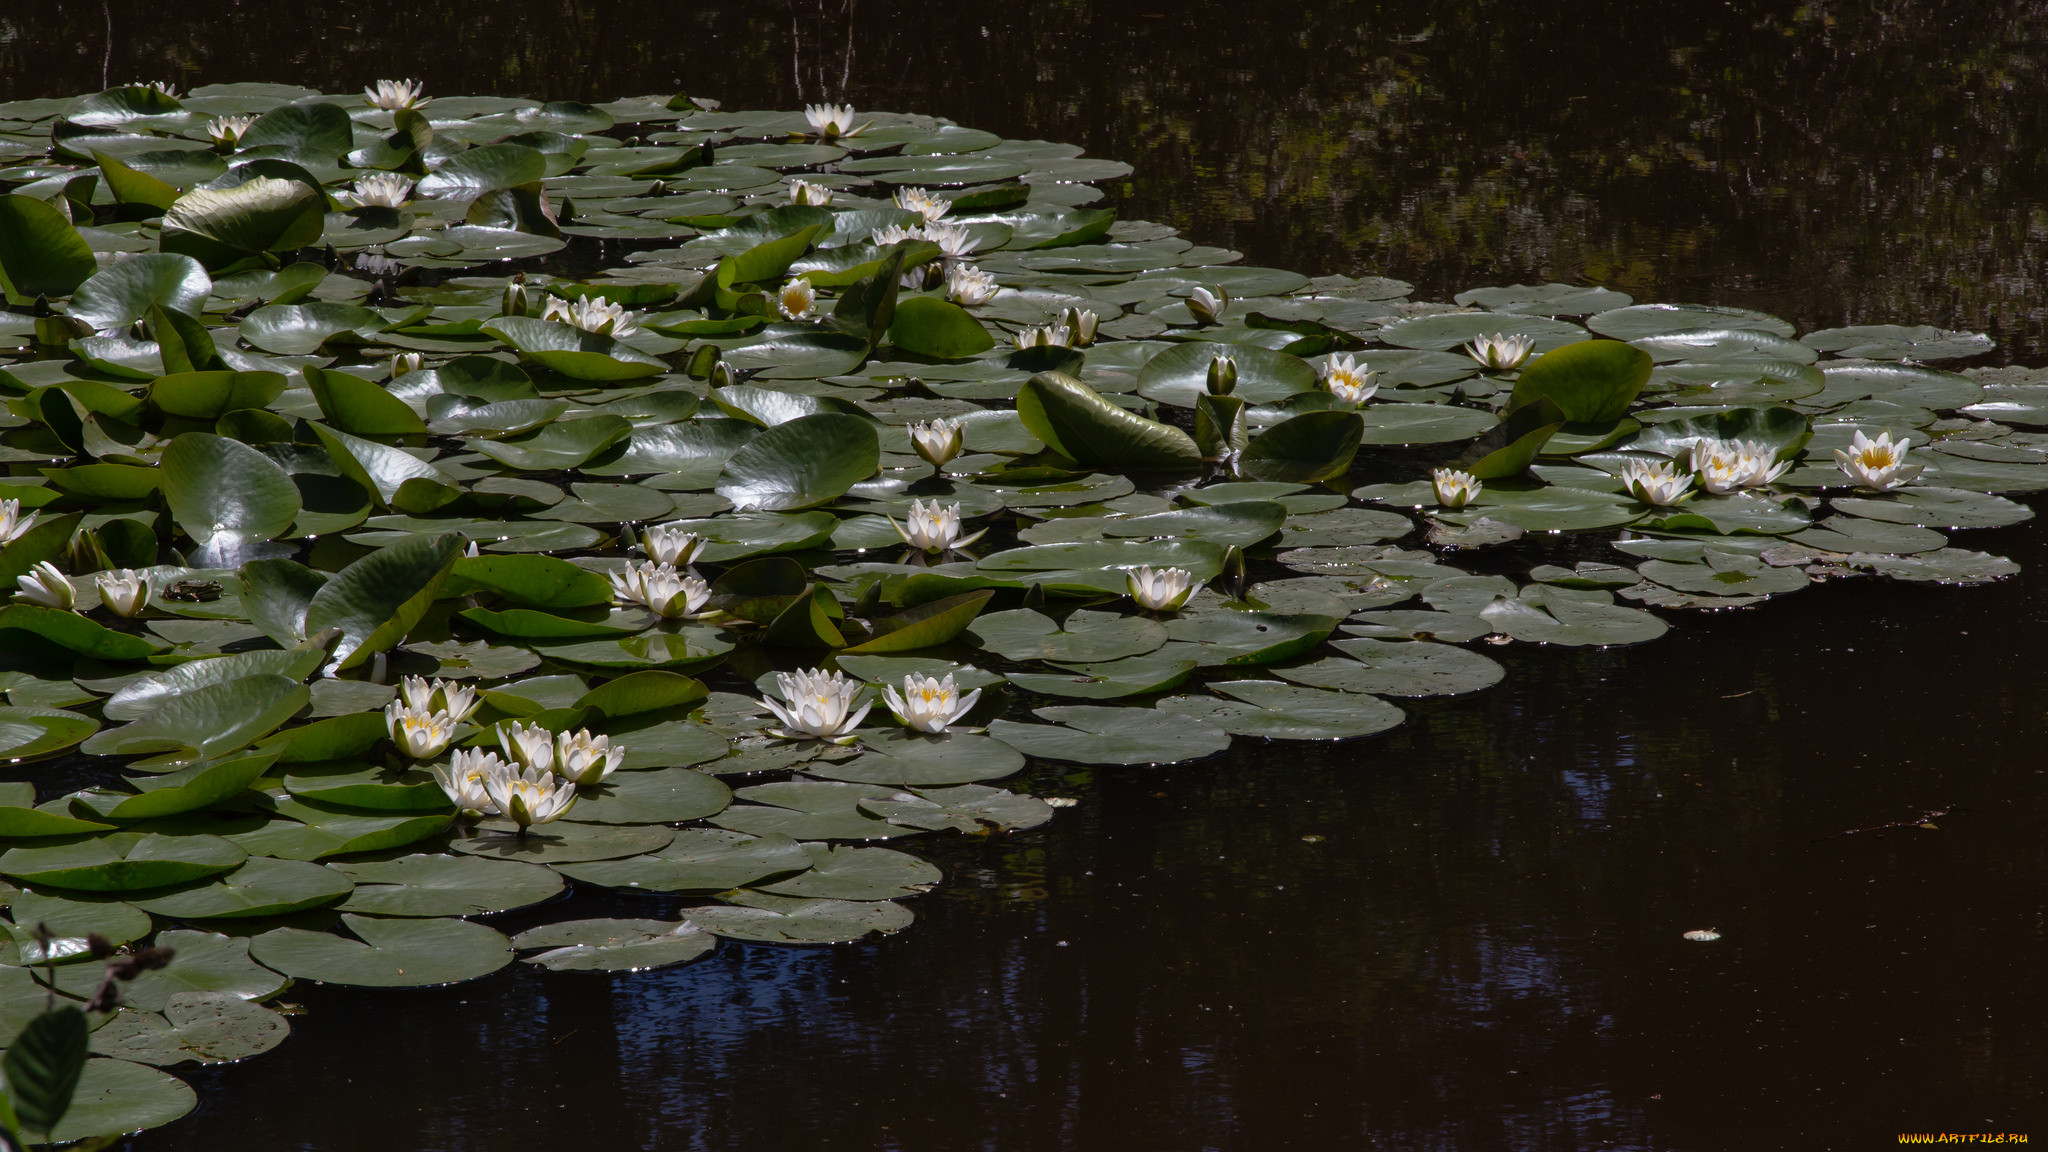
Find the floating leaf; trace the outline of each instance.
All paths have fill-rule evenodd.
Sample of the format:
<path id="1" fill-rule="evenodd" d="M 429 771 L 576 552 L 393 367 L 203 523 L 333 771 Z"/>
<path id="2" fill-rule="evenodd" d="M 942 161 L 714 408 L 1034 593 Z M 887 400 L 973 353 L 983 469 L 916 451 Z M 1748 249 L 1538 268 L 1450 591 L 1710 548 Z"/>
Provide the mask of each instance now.
<path id="1" fill-rule="evenodd" d="M 1176 762 L 1197 759 L 1223 751 L 1230 744 L 1227 731 L 1204 720 L 1152 709 L 1093 706 L 1059 706 L 1036 709 L 1033 713 L 1051 724 L 1028 724 L 999 719 L 990 725 L 990 734 L 1030 756 L 1088 764 L 1127 765 Z"/>
<path id="2" fill-rule="evenodd" d="M 457 983 L 485 976 L 512 962 L 511 942 L 493 928 L 456 919 L 379 919 L 347 913 L 342 922 L 359 940 L 292 927 L 275 928 L 250 940 L 251 957 L 292 977 L 345 985 L 369 987 L 422 987 Z"/>
<path id="3" fill-rule="evenodd" d="M 523 959 L 554 971 L 636 972 L 686 963 L 711 952 L 716 938 L 691 921 L 675 922 L 612 919 L 563 922 L 530 929 L 512 938 L 513 947 L 522 950 L 539 948 L 547 950 Z"/>

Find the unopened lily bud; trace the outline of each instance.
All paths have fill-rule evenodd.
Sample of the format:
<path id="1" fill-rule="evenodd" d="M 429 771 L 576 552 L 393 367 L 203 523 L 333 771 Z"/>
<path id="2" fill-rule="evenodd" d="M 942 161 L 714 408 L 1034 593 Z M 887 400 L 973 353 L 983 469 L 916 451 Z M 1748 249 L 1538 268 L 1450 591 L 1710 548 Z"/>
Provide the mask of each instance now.
<path id="1" fill-rule="evenodd" d="M 524 284 L 516 281 L 507 285 L 503 293 L 501 303 L 501 314 L 511 317 L 522 317 L 529 314 L 529 305 L 527 291 Z"/>
<path id="2" fill-rule="evenodd" d="M 1230 395 L 1234 391 L 1237 381 L 1237 368 L 1233 358 L 1225 355 L 1217 355 L 1212 360 L 1208 370 L 1206 387 L 1209 394 L 1220 396 Z"/>

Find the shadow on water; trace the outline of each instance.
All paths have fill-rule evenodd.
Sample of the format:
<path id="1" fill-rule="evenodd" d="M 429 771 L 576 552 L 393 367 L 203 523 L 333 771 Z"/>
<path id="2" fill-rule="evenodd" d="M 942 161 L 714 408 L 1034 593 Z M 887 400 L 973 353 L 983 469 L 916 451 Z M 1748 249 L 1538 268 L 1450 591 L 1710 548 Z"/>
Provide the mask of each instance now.
<path id="1" fill-rule="evenodd" d="M 950 875 L 910 933 L 870 946 L 822 951 L 729 945 L 689 968 L 614 980 L 513 970 L 458 989 L 398 992 L 299 987 L 295 1039 L 248 1065 L 198 1071 L 199 1112 L 131 1146 L 157 1150 L 616 1148 L 677 1149 L 1677 1149 L 1862 1147 L 1906 1131 L 2026 1131 L 2044 1108 L 2044 806 L 2044 529 L 2032 525 L 1958 538 L 2026 565 L 2017 581 L 1971 591 L 1846 582 L 1722 617 L 1685 616 L 1663 641 L 1608 653 L 1507 648 L 1508 682 L 1475 698 L 1413 704 L 1409 724 L 1378 740 L 1326 746 L 1238 744 L 1226 758 L 1160 771 L 1045 771 L 1026 787 L 1083 800 L 1046 830 L 1005 841 L 919 843 Z M 430 90 L 598 97 L 682 88 L 741 107 L 838 97 L 1086 147 L 1138 167 L 1111 195 L 1125 209 L 1277 267 L 1404 277 L 1429 299 L 1479 284 L 1554 279 L 1600 282 L 1644 297 L 1762 307 L 1802 325 L 1918 321 L 1991 330 L 2018 361 L 2042 361 L 2044 11 L 2039 4 L 1671 5 L 1293 4 L 790 5 L 140 3 L 106 0 L 0 11 L 0 99 L 76 91 L 130 79 L 294 81 L 341 90 L 384 75 L 423 76 Z M 578 893 L 577 915 L 661 915 L 662 901 Z M 1825 837 L 1952 807 L 1932 827 Z"/>

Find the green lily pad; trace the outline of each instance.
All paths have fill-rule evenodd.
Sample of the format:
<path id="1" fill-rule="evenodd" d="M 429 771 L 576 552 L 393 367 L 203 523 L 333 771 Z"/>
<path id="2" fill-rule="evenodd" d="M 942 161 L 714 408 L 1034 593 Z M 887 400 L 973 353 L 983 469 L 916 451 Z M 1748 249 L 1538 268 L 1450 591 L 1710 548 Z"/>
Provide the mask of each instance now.
<path id="1" fill-rule="evenodd" d="M 103 892 L 160 888 L 207 877 L 239 867 L 249 856 L 241 848 L 215 835 L 166 836 L 139 832 L 119 832 L 76 843 L 49 847 L 15 847 L 0 855 L 0 872 L 24 883 L 71 890 Z"/>
<path id="2" fill-rule="evenodd" d="M 558 864 L 555 868 L 573 879 L 602 886 L 660 892 L 712 893 L 788 876 L 811 868 L 812 858 L 797 841 L 780 834 L 757 836 L 718 829 L 690 829 L 677 833 L 673 842 L 652 854 L 609 860 Z"/>
<path id="3" fill-rule="evenodd" d="M 206 882 L 175 893 L 138 899 L 136 904 L 153 913 L 174 919 L 193 920 L 279 916 L 334 903 L 350 893 L 349 877 L 322 866 L 306 862 L 252 857 L 233 871 Z"/>
<path id="4" fill-rule="evenodd" d="M 252 938 L 249 953 L 255 960 L 293 977 L 360 987 L 427 987 L 464 982 L 490 974 L 510 963 L 513 957 L 510 941 L 494 929 L 457 919 L 381 919 L 345 913 L 342 923 L 360 939 L 353 940 L 331 933 L 282 926 Z"/>
<path id="5" fill-rule="evenodd" d="M 281 1044 L 291 1032 L 287 1017 L 232 995 L 195 991 L 172 994 L 162 1015 L 125 1007 L 92 1035 L 93 1054 L 162 1067 L 188 1062 L 203 1064 L 228 1063 L 259 1055 Z"/>
<path id="6" fill-rule="evenodd" d="M 1232 681 L 1209 685 L 1232 698 L 1222 699 L 1212 696 L 1176 696 L 1158 702 L 1158 709 L 1202 720 L 1235 735 L 1298 740 L 1336 740 L 1366 736 L 1398 726 L 1406 717 L 1398 708 L 1372 697 L 1268 681 Z"/>
<path id="7" fill-rule="evenodd" d="M 1198 759 L 1223 751 L 1230 743 L 1226 729 L 1198 719 L 1160 710 L 1079 705 L 1038 708 L 1033 713 L 1050 724 L 1030 724 L 998 719 L 990 725 L 990 734 L 1030 756 L 1087 764 L 1130 765 L 1177 762 Z"/>
<path id="8" fill-rule="evenodd" d="M 1274 668 L 1275 674 L 1297 683 L 1349 692 L 1408 697 L 1465 694 L 1493 686 L 1505 677 L 1504 668 L 1488 657 L 1449 645 L 1424 641 L 1394 642 L 1363 638 L 1332 641 L 1348 658 L 1331 657 L 1292 667 Z"/>
<path id="9" fill-rule="evenodd" d="M 937 884 L 943 877 L 936 867 L 914 856 L 888 849 L 806 844 L 801 846 L 812 866 L 789 878 L 755 886 L 760 891 L 778 895 L 809 898 L 866 901 L 892 899 L 917 895 Z"/>
<path id="10" fill-rule="evenodd" d="M 689 962 L 713 951 L 716 937 L 689 920 L 677 923 L 646 920 L 603 919 L 565 922 L 529 929 L 512 938 L 515 949 L 546 949 L 522 959 L 553 971 L 637 972 Z"/>
<path id="11" fill-rule="evenodd" d="M 346 912 L 405 917 L 473 916 L 505 911 L 551 900 L 563 890 L 562 880 L 551 869 L 534 864 L 470 855 L 439 855 L 415 854 L 391 860 L 332 864 L 328 867 L 354 881 L 356 886 L 341 908 Z"/>
<path id="12" fill-rule="evenodd" d="M 690 908 L 685 917 L 701 929 L 727 938 L 766 943 L 822 944 L 856 942 L 880 935 L 889 935 L 908 927 L 914 918 L 910 910 L 892 901 L 857 902 L 784 896 L 751 892 L 731 895 L 733 905 Z"/>

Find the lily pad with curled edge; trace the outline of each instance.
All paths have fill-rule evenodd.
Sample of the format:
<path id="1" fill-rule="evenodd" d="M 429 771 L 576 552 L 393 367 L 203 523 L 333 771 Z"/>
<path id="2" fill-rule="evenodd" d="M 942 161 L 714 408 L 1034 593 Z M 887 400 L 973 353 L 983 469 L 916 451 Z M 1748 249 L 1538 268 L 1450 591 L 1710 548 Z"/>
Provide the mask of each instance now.
<path id="1" fill-rule="evenodd" d="M 1406 403 L 1378 403 L 1359 409 L 1363 430 L 1361 443 L 1373 445 L 1414 445 L 1457 442 L 1470 439 L 1494 427 L 1499 420 L 1494 414 L 1483 410 L 1443 404 Z"/>
<path id="2" fill-rule="evenodd" d="M 351 887 L 348 877 L 318 864 L 253 856 L 236 870 L 172 893 L 136 899 L 137 905 L 157 915 L 183 920 L 226 919 L 285 915 L 330 904 L 349 894 Z"/>
<path id="3" fill-rule="evenodd" d="M 1619 595 L 1653 607 L 1715 611 L 1750 607 L 1764 602 L 1771 597 L 1764 595 L 1738 595 L 1720 596 L 1682 591 L 1651 582 L 1645 582 L 1621 591 Z"/>
<path id="4" fill-rule="evenodd" d="M 99 725 L 89 717 L 59 708 L 40 707 L 17 704 L 0 708 L 0 734 L 4 734 L 5 742 L 0 748 L 0 758 L 17 761 L 47 755 L 72 746 L 91 736 Z M 0 818 L 0 835 L 49 835 L 55 832 L 7 832 L 4 818 Z"/>
<path id="5" fill-rule="evenodd" d="M 672 966 L 700 958 L 713 950 L 717 938 L 691 921 L 673 922 L 638 919 L 597 919 L 556 923 L 533 928 L 512 937 L 512 945 L 517 950 L 546 949 L 522 960 L 555 971 L 634 972 Z"/>
<path id="6" fill-rule="evenodd" d="M 476 979 L 496 971 L 513 960 L 511 942 L 495 929 L 458 919 L 384 919 L 344 913 L 343 925 L 359 939 L 349 939 L 334 933 L 280 926 L 250 940 L 250 956 L 258 962 L 296 978 L 358 987 L 420 987 L 446 985 Z"/>
<path id="7" fill-rule="evenodd" d="M 559 420 L 514 438 L 495 440 L 472 438 L 466 441 L 467 446 L 508 468 L 524 471 L 551 472 L 575 469 L 629 436 L 634 428 L 625 418 L 606 414 L 597 414 L 578 418 Z"/>
<path id="8" fill-rule="evenodd" d="M 207 1064 L 232 1062 L 258 1055 L 280 1045 L 290 1033 L 289 1021 L 282 1014 L 232 995 L 195 991 L 172 994 L 162 1014 L 125 1007 L 91 1035 L 92 1053 L 162 1067 L 188 1062 Z"/>
<path id="9" fill-rule="evenodd" d="M 284 859 L 309 861 L 336 855 L 384 850 L 411 844 L 443 831 L 453 821 L 450 814 L 398 813 L 369 815 L 345 809 L 324 807 L 290 798 L 278 799 L 259 797 L 259 804 L 288 819 L 274 819 L 251 831 L 230 833 L 227 838 L 254 854 Z"/>
<path id="10" fill-rule="evenodd" d="M 784 879 L 811 868 L 813 859 L 795 839 L 779 834 L 760 836 L 720 829 L 690 828 L 677 833 L 673 842 L 654 853 L 610 860 L 557 864 L 557 870 L 577 881 L 608 887 L 670 893 L 713 893 L 763 882 Z"/>
<path id="11" fill-rule="evenodd" d="M 1709 328 L 1757 330 L 1789 338 L 1797 331 L 1792 324 L 1769 314 L 1745 309 L 1708 305 L 1654 304 L 1641 304 L 1604 311 L 1590 317 L 1586 323 L 1595 333 L 1625 341 L 1693 329 Z"/>
<path id="12" fill-rule="evenodd" d="M 122 1004 L 144 1011 L 163 1012 L 174 995 L 196 992 L 225 994 L 249 1001 L 262 1001 L 282 990 L 289 981 L 283 976 L 250 960 L 248 939 L 212 932 L 168 928 L 157 935 L 156 945 L 172 949 L 173 957 L 166 967 L 147 972 L 122 987 Z M 80 997 L 89 996 L 104 975 L 98 965 L 60 970 L 57 985 L 60 991 Z"/>
<path id="13" fill-rule="evenodd" d="M 658 375 L 668 370 L 668 364 L 609 336 L 587 332 L 567 324 L 526 317 L 500 317 L 486 325 L 482 331 L 514 346 L 524 355 L 554 371 L 577 381 L 612 382 Z"/>
<path id="14" fill-rule="evenodd" d="M 23 883 L 82 891 L 129 891 L 164 887 L 200 879 L 240 866 L 248 854 L 222 837 L 207 835 L 166 836 L 139 832 L 119 832 L 76 843 L 46 847 L 15 847 L 0 856 L 0 872 Z"/>
<path id="15" fill-rule="evenodd" d="M 1017 394 L 1017 409 L 1027 430 L 1051 449 L 1088 467 L 1110 472 L 1146 472 L 1191 473 L 1201 469 L 1201 455 L 1192 438 L 1174 426 L 1147 419 L 1110 402 L 1076 378 L 1057 371 L 1039 372 L 1024 383 Z"/>
<path id="16" fill-rule="evenodd" d="M 808 774 L 825 779 L 861 784 L 906 787 L 923 787 L 981 782 L 1011 775 L 1025 767 L 1024 756 L 1001 741 L 982 735 L 957 731 L 931 735 L 903 728 L 862 737 L 863 753 L 850 761 L 816 761 L 798 766 Z"/>
<path id="17" fill-rule="evenodd" d="M 1709 550 L 1705 553 L 1705 564 L 1686 564 L 1660 560 L 1649 560 L 1638 566 L 1638 572 L 1648 581 L 1683 592 L 1721 596 L 1765 596 L 1797 591 L 1811 582 L 1803 571 L 1793 567 L 1778 568 L 1769 566 L 1754 557 Z"/>
<path id="18" fill-rule="evenodd" d="M 801 846 L 813 865 L 808 869 L 787 879 L 756 886 L 758 891 L 779 895 L 810 898 L 865 901 L 894 899 L 922 894 L 944 878 L 938 868 L 915 856 L 893 850 L 808 843 Z"/>
<path id="19" fill-rule="evenodd" d="M 1935 551 L 1946 547 L 1949 541 L 1943 533 L 1930 529 L 1855 516 L 1837 515 L 1816 523 L 1813 528 L 1785 537 L 1791 542 L 1824 551 L 1842 553 L 1870 552 L 1908 555 Z"/>
<path id="20" fill-rule="evenodd" d="M 1228 748 L 1229 734 L 1223 729 L 1203 721 L 1152 709 L 1075 705 L 1034 709 L 1034 715 L 1051 723 L 1035 724 L 998 720 L 990 725 L 990 733 L 1029 756 L 1086 764 L 1109 765 L 1134 765 L 1183 762 L 1217 754 Z"/>
<path id="21" fill-rule="evenodd" d="M 522 836 L 510 821 L 486 822 L 450 842 L 451 851 L 483 857 L 553 865 L 626 858 L 660 851 L 676 838 L 675 830 L 659 825 L 593 825 L 558 822 L 530 828 Z"/>
<path id="22" fill-rule="evenodd" d="M 727 938 L 758 942 L 810 944 L 849 943 L 880 935 L 890 935 L 909 927 L 915 918 L 910 909 L 894 901 L 857 902 L 784 896 L 744 890 L 727 895 L 732 905 L 689 908 L 684 917 L 702 929 Z"/>
<path id="23" fill-rule="evenodd" d="M 1224 700 L 1213 696 L 1178 696 L 1160 701 L 1157 708 L 1206 721 L 1234 735 L 1300 740 L 1336 740 L 1366 736 L 1395 727 L 1406 718 L 1401 710 L 1374 697 L 1268 681 L 1234 681 L 1210 684 L 1211 689 L 1233 698 Z"/>
<path id="24" fill-rule="evenodd" d="M 1426 641 L 1389 642 L 1364 637 L 1330 642 L 1346 656 L 1324 658 L 1310 663 L 1273 669 L 1278 676 L 1297 683 L 1349 692 L 1391 696 L 1416 697 L 1465 694 L 1493 686 L 1505 676 L 1502 666 L 1484 655 L 1446 644 Z"/>
<path id="25" fill-rule="evenodd" d="M 1790 339 L 1764 331 L 1735 328 L 1699 328 L 1633 339 L 1628 341 L 1660 363 L 1675 361 L 1735 361 L 1776 360 L 1810 364 L 1818 357 L 1815 351 Z"/>
<path id="26" fill-rule="evenodd" d="M 1982 354 L 1995 347 L 1995 341 L 1983 333 L 1943 329 L 1926 325 L 1881 324 L 1817 330 L 1800 337 L 1800 342 L 1817 350 L 1840 356 L 1881 360 L 1909 359 L 1921 362 L 1965 358 Z"/>
<path id="27" fill-rule="evenodd" d="M 797 780 L 741 788 L 735 795 L 748 804 L 736 804 L 710 818 L 711 822 L 725 828 L 760 835 L 780 834 L 799 839 L 875 840 L 910 834 L 917 830 L 899 827 L 865 814 L 858 807 L 860 800 L 894 795 L 894 787 L 829 781 Z"/>
<path id="28" fill-rule="evenodd" d="M 1486 636 L 1494 631 L 1492 625 L 1477 615 L 1460 612 L 1405 610 L 1379 610 L 1355 614 L 1342 628 L 1344 634 L 1384 640 L 1435 640 L 1453 644 L 1463 643 Z M 1632 582 L 1638 579 L 1632 569 L 1628 571 Z"/>
<path id="29" fill-rule="evenodd" d="M 2020 523 L 2033 517 L 2033 511 L 2024 504 L 2003 497 L 1959 489 L 1929 486 L 1900 489 L 1879 497 L 1833 497 L 1827 503 L 1837 511 L 1875 520 L 1933 528 L 1997 527 Z"/>
<path id="30" fill-rule="evenodd" d="M 1035 797 L 979 785 L 965 785 L 948 788 L 925 788 L 902 792 L 887 800 L 863 800 L 862 809 L 892 822 L 932 831 L 954 830 L 969 834 L 1020 830 L 1044 824 L 1052 818 L 1052 807 Z M 786 891 L 780 886 L 767 890 Z"/>
<path id="31" fill-rule="evenodd" d="M 189 1113 L 197 1104 L 196 1095 L 182 1080 L 146 1065 L 126 1060 L 95 1057 L 86 1061 L 66 1111 L 47 1136 L 52 1143 L 64 1144 L 96 1137 L 109 1137 L 165 1125 Z"/>
<path id="32" fill-rule="evenodd" d="M 873 475 L 880 457 L 879 439 L 873 427 L 865 418 L 841 413 L 822 413 L 803 417 L 768 428 L 739 448 L 726 460 L 716 490 L 742 511 L 797 511 L 830 502 L 845 494 L 853 485 Z"/>
<path id="33" fill-rule="evenodd" d="M 1537 352 L 1541 353 L 1567 344 L 1590 339 L 1590 334 L 1578 325 L 1543 317 L 1512 313 L 1454 312 L 1399 320 L 1381 327 L 1375 334 L 1382 342 L 1398 347 L 1440 351 L 1453 350 L 1483 336 L 1502 335 L 1525 335 L 1534 339 Z"/>
<path id="34" fill-rule="evenodd" d="M 140 719 L 171 698 L 206 685 L 223 683 L 252 675 L 277 674 L 298 682 L 315 672 L 326 657 L 322 649 L 302 649 L 253 651 L 187 662 L 158 674 L 144 677 L 122 687 L 103 703 L 102 713 L 109 721 L 124 722 Z"/>
<path id="35" fill-rule="evenodd" d="M 1600 592 L 1579 592 L 1538 584 L 1526 585 L 1517 599 L 1499 598 L 1478 613 L 1496 631 L 1518 641 L 1569 646 L 1609 646 L 1635 644 L 1657 639 L 1669 629 L 1661 618 L 1645 611 L 1611 604 L 1611 594 Z"/>
<path id="36" fill-rule="evenodd" d="M 562 879 L 552 869 L 540 865 L 468 855 L 416 854 L 391 860 L 337 863 L 328 867 L 354 881 L 357 886 L 340 908 L 347 912 L 399 917 L 470 916 L 502 912 L 550 900 L 563 891 Z"/>
<path id="37" fill-rule="evenodd" d="M 1112 699 L 1166 690 L 1178 685 L 1199 666 L 1199 649 L 1186 645 L 1170 644 L 1154 652 L 1100 663 L 1064 663 L 1053 665 L 1053 670 L 1040 673 L 1009 672 L 1008 681 L 1025 690 L 1045 695 L 1091 699 Z"/>
<path id="38" fill-rule="evenodd" d="M 1063 623 L 1055 623 L 1050 617 L 1027 608 L 981 615 L 962 636 L 962 640 L 1011 660 L 1053 660 L 1070 663 L 1101 662 L 1152 652 L 1165 644 L 1169 636 L 1164 626 L 1148 618 L 1085 610 L 1072 612 Z"/>
<path id="39" fill-rule="evenodd" d="M 574 822 L 601 824 L 650 824 L 675 823 L 704 818 L 723 810 L 731 801 L 731 790 L 716 778 L 688 768 L 669 768 L 652 770 L 612 773 L 600 786 L 579 788 L 577 802 L 563 819 Z"/>
<path id="40" fill-rule="evenodd" d="M 1902 580 L 1959 585 L 1989 583 L 2017 574 L 2021 566 L 2007 558 L 1963 549 L 1945 548 L 1912 556 L 1900 556 L 1864 553 L 1851 554 L 1847 561 L 1850 566 L 1867 569 L 1877 574 Z"/>

